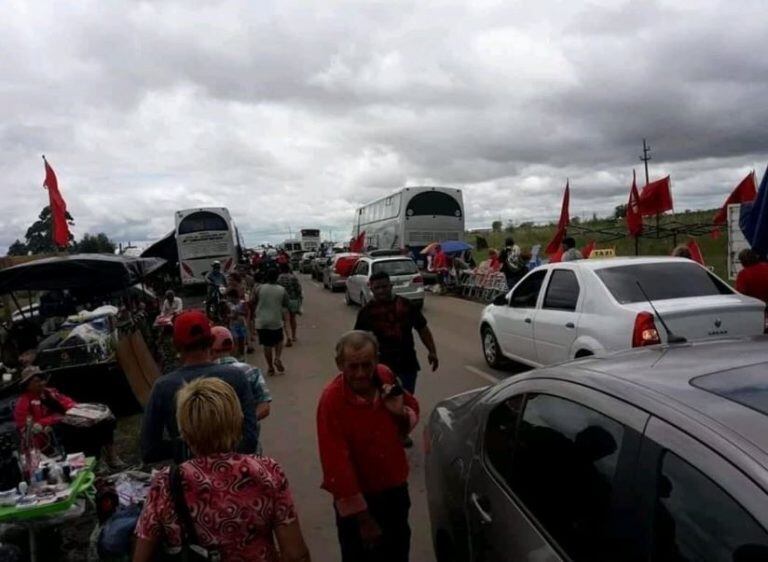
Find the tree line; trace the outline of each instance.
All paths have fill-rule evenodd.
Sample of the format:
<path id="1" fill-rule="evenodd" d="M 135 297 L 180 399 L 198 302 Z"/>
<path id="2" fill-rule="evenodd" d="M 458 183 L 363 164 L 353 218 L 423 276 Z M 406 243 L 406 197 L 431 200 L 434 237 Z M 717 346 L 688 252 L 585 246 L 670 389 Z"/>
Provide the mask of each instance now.
<path id="1" fill-rule="evenodd" d="M 24 237 L 24 241 L 17 239 L 8 247 L 8 256 L 15 256 L 45 254 L 54 254 L 57 250 L 52 239 L 52 217 L 50 207 L 45 205 L 37 219 L 27 230 Z M 79 241 L 74 240 L 74 236 L 70 234 L 70 241 L 65 251 L 69 253 L 105 253 L 114 254 L 117 245 L 104 233 L 92 234 L 85 233 Z M 70 225 L 74 224 L 74 218 L 67 212 L 66 218 Z"/>

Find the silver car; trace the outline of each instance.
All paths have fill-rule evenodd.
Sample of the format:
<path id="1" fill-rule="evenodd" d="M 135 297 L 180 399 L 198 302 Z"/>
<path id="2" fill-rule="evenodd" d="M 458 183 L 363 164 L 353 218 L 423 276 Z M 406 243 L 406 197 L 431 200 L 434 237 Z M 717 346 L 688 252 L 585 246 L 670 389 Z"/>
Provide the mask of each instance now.
<path id="1" fill-rule="evenodd" d="M 346 252 L 334 254 L 329 260 L 322 273 L 322 279 L 323 287 L 333 292 L 344 290 L 346 286 L 347 275 L 338 268 L 341 264 L 350 260 L 357 260 L 362 254 Z"/>
<path id="2" fill-rule="evenodd" d="M 369 287 L 370 276 L 381 271 L 388 273 L 393 285 L 393 293 L 408 299 L 414 304 L 420 307 L 423 306 L 425 296 L 423 278 L 412 258 L 398 254 L 393 256 L 364 256 L 358 262 L 353 272 L 346 281 L 345 299 L 348 305 L 355 303 L 363 306 L 372 299 L 372 293 Z"/>
<path id="3" fill-rule="evenodd" d="M 654 561 L 768 561 L 768 337 L 754 337 L 639 349 L 601 359 L 591 358 L 533 371 L 441 402 L 433 411 L 425 432 L 427 490 L 434 545 L 438 562 L 553 561 L 625 562 Z"/>

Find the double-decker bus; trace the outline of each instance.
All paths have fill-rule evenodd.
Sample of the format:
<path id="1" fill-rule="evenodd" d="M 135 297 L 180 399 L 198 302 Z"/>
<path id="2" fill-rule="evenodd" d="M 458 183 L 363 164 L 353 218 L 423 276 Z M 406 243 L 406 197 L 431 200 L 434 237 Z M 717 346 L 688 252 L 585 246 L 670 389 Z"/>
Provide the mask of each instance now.
<path id="1" fill-rule="evenodd" d="M 178 252 L 180 274 L 182 285 L 205 284 L 205 277 L 210 270 L 213 261 L 219 261 L 225 274 L 233 270 L 238 263 L 241 250 L 239 234 L 227 208 L 210 208 L 183 209 L 175 212 L 175 235 Z"/>
<path id="2" fill-rule="evenodd" d="M 306 251 L 316 251 L 320 245 L 320 229 L 301 229 L 300 232 L 301 250 Z"/>
<path id="3" fill-rule="evenodd" d="M 357 209 L 351 238 L 356 238 L 361 232 L 365 232 L 366 246 L 371 246 L 381 249 L 398 249 L 408 245 L 415 252 L 432 242 L 451 240 L 463 241 L 464 237 L 465 221 L 462 191 L 456 188 L 442 187 L 405 187 L 392 194 L 376 200 Z"/>

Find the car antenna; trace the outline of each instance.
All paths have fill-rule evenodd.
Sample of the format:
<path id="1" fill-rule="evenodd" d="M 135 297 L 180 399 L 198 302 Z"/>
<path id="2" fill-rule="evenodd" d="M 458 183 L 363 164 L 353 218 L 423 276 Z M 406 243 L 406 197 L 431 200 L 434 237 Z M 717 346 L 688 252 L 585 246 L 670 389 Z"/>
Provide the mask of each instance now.
<path id="1" fill-rule="evenodd" d="M 655 307 L 652 301 L 642 286 L 639 280 L 636 280 L 636 284 L 658 318 L 667 333 L 669 344 L 678 344 L 687 342 L 686 338 L 677 335 L 672 332 L 661 315 Z"/>

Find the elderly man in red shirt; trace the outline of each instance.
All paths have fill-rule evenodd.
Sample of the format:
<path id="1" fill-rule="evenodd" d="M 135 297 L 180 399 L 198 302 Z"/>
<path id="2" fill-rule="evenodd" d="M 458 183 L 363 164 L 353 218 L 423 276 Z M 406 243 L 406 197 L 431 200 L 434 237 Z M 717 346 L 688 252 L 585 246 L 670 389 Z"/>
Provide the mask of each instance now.
<path id="1" fill-rule="evenodd" d="M 736 280 L 736 290 L 745 295 L 754 297 L 768 303 L 768 263 L 760 260 L 760 256 L 751 249 L 744 249 L 739 253 L 738 257 L 743 268 L 739 273 Z"/>
<path id="2" fill-rule="evenodd" d="M 324 474 L 323 487 L 333 495 L 343 562 L 368 562 L 373 561 L 408 562 L 411 532 L 408 522 L 410 502 L 407 484 L 409 467 L 401 441 L 418 422 L 419 405 L 415 398 L 399 386 L 393 373 L 385 366 L 378 363 L 378 343 L 374 335 L 368 332 L 355 330 L 344 334 L 336 346 L 336 363 L 341 371 L 325 388 L 319 403 L 317 417 L 319 451 Z"/>

